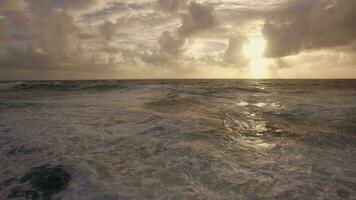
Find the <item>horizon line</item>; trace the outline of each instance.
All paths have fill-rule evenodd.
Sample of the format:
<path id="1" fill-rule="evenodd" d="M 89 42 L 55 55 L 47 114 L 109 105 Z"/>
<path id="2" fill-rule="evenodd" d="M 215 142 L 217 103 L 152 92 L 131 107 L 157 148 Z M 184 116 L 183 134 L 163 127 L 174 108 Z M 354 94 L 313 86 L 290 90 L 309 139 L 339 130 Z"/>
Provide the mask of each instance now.
<path id="1" fill-rule="evenodd" d="M 178 81 L 191 80 L 356 80 L 356 78 L 120 78 L 116 79 L 25 79 L 21 80 L 19 79 L 0 80 L 0 82 L 22 82 L 41 81 L 161 81 L 174 80 Z"/>

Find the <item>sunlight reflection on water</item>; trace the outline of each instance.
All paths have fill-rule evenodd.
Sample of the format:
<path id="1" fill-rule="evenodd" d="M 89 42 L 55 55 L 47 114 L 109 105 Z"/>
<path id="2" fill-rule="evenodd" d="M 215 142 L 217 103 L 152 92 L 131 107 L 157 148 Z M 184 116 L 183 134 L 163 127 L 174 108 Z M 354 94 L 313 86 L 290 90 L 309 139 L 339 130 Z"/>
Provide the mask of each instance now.
<path id="1" fill-rule="evenodd" d="M 239 101 L 241 102 L 237 103 L 238 106 L 243 106 L 241 107 L 249 105 L 249 103 L 245 101 Z"/>

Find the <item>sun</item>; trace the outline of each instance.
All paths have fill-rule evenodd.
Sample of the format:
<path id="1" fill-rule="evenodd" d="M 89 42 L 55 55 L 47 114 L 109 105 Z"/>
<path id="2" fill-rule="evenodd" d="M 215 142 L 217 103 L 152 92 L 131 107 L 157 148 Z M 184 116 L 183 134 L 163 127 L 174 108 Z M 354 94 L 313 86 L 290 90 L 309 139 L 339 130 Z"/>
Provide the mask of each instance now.
<path id="1" fill-rule="evenodd" d="M 258 58 L 263 57 L 264 52 L 266 47 L 266 41 L 261 37 L 255 37 L 257 38 L 252 38 L 248 40 L 248 42 L 244 44 L 243 48 L 244 54 L 248 57 L 252 59 L 254 58 Z"/>
<path id="2" fill-rule="evenodd" d="M 269 77 L 268 64 L 268 59 L 264 58 L 263 54 L 266 48 L 266 41 L 261 37 L 263 36 L 256 36 L 258 37 L 253 37 L 249 38 L 247 42 L 243 45 L 243 51 L 246 57 L 250 58 L 249 69 L 249 75 L 247 75 L 251 78 L 267 78 Z"/>

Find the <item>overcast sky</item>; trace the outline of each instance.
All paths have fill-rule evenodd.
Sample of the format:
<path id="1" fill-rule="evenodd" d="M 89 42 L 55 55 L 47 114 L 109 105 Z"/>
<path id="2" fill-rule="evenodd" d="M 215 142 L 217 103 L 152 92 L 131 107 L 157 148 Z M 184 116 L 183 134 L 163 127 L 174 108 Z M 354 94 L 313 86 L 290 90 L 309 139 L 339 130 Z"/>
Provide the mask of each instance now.
<path id="1" fill-rule="evenodd" d="M 0 79 L 85 79 L 148 78 L 356 78 L 356 0 L 350 0 L 166 0 L 0 0 Z"/>

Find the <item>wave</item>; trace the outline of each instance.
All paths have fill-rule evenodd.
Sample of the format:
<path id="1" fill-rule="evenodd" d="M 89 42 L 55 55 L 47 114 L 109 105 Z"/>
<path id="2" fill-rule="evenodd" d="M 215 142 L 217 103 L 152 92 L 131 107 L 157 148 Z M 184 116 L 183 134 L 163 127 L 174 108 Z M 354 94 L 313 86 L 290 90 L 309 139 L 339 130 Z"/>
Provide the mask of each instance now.
<path id="1" fill-rule="evenodd" d="M 201 105 L 202 103 L 199 97 L 190 95 L 186 95 L 175 91 L 176 92 L 171 92 L 166 95 L 166 96 L 155 101 L 147 102 L 146 105 L 148 107 L 160 110 L 161 109 L 167 109 L 174 110 L 181 109 L 185 109 L 188 107 Z"/>
<path id="2" fill-rule="evenodd" d="M 356 173 L 355 164 L 356 146 L 355 139 L 356 88 L 351 90 L 353 81 L 348 81 L 240 80 L 141 80 L 137 81 L 104 81 L 0 82 L 0 175 L 0 199 L 41 197 L 45 194 L 53 199 L 265 199 L 352 199 L 356 194 Z M 46 177 L 52 177 L 53 170 L 65 178 L 60 191 L 51 193 L 40 188 L 29 179 L 22 184 L 18 182 L 24 175 Z"/>
<path id="3" fill-rule="evenodd" d="M 128 86 L 124 81 L 30 81 L 28 82 L 9 82 L 0 84 L 0 90 L 15 91 L 35 91 L 42 90 L 47 91 L 45 90 L 62 91 L 71 91 L 90 90 L 101 91 L 118 89 L 122 89 Z"/>

